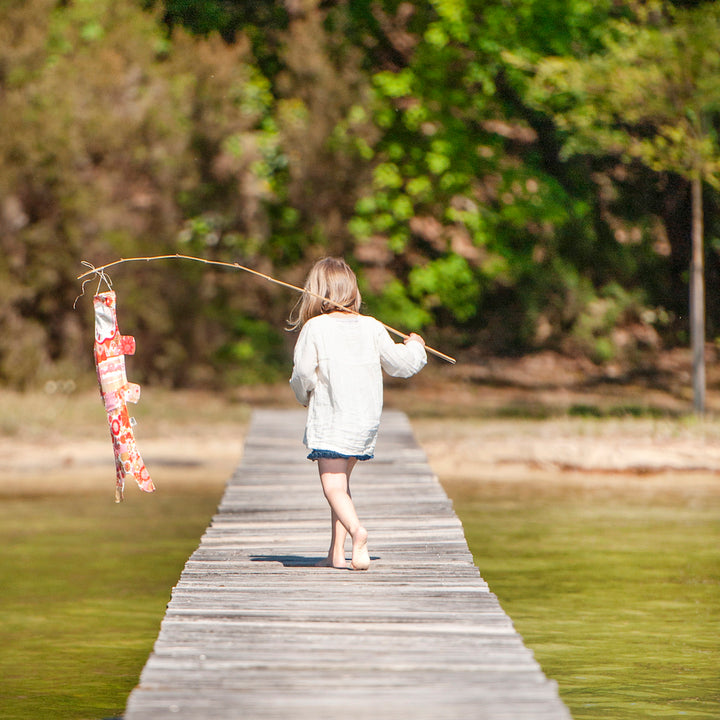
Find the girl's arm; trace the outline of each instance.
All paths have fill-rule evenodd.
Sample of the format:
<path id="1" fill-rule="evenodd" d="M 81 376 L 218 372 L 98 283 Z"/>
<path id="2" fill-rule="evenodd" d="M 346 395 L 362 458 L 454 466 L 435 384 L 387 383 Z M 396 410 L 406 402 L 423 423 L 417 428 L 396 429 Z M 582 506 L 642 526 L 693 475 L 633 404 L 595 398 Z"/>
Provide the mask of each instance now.
<path id="1" fill-rule="evenodd" d="M 316 345 L 312 340 L 307 323 L 301 331 L 296 344 L 294 354 L 294 364 L 290 384 L 298 401 L 303 407 L 308 405 L 310 395 L 315 387 L 317 375 L 316 373 L 318 362 Z"/>
<path id="2" fill-rule="evenodd" d="M 411 334 L 404 343 L 395 343 L 382 325 L 378 324 L 378 346 L 380 354 L 381 367 L 391 376 L 407 378 L 415 374 L 424 367 L 427 362 L 427 357 L 423 340 L 419 335 Z"/>

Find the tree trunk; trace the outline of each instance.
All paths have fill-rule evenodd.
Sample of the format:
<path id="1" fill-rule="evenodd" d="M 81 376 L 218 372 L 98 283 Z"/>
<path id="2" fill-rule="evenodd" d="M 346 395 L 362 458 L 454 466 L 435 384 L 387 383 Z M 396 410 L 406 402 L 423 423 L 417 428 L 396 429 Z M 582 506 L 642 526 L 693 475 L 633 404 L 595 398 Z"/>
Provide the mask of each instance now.
<path id="1" fill-rule="evenodd" d="M 702 182 L 699 175 L 692 180 L 692 252 L 690 286 L 690 337 L 691 335 L 694 410 L 696 414 L 703 414 L 705 410 L 705 394 L 706 388 L 704 355 L 705 337 L 705 322 L 703 240 Z"/>

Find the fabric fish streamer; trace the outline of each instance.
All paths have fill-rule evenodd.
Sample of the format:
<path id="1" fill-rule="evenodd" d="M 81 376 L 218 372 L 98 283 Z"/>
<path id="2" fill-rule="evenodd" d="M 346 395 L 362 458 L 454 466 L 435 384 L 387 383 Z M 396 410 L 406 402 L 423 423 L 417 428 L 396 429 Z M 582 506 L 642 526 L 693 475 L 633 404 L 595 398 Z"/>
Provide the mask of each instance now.
<path id="1" fill-rule="evenodd" d="M 129 417 L 126 402 L 138 402 L 141 386 L 127 381 L 125 363 L 125 355 L 135 354 L 135 337 L 120 335 L 116 315 L 116 294 L 112 290 L 94 295 L 95 338 L 94 354 L 100 390 L 107 414 L 115 456 L 116 476 L 115 502 L 122 502 L 126 477 L 134 477 L 140 489 L 146 492 L 154 492 L 155 488 L 144 463 L 137 449 L 133 430 L 134 420 Z"/>

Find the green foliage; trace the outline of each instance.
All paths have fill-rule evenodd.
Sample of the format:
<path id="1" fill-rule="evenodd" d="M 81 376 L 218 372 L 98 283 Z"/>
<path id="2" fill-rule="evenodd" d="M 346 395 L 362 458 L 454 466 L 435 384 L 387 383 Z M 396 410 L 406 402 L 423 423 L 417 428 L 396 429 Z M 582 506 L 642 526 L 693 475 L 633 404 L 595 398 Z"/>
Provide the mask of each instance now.
<path id="1" fill-rule="evenodd" d="M 381 316 L 388 325 L 399 328 L 401 326 L 409 331 L 420 331 L 430 320 L 429 313 L 411 299 L 404 284 L 395 279 L 388 282 L 379 295 L 370 294 L 361 287 L 368 311 L 372 314 L 380 315 L 379 311 L 383 311 Z"/>
<path id="2" fill-rule="evenodd" d="M 282 31 L 288 27 L 289 18 L 286 3 L 276 0 L 266 0 L 262 2 L 247 2 L 243 0 L 165 0 L 161 3 L 157 0 L 142 0 L 142 4 L 147 8 L 164 7 L 164 20 L 171 29 L 177 26 L 183 26 L 193 33 L 203 36 L 219 33 L 230 44 L 243 35 L 249 38 L 252 44 L 253 54 L 258 61 L 263 73 L 273 76 L 283 68 L 281 56 Z"/>
<path id="3" fill-rule="evenodd" d="M 484 324 L 495 295 L 513 290 L 527 309 L 543 300 L 530 295 L 532 288 L 542 289 L 545 283 L 527 278 L 563 265 L 538 263 L 536 258 L 568 248 L 575 261 L 579 259 L 571 244 L 561 241 L 580 230 L 591 243 L 594 237 L 592 222 L 582 226 L 590 212 L 592 197 L 587 194 L 588 181 L 570 186 L 549 174 L 536 128 L 528 120 L 532 115 L 518 96 L 528 83 L 515 68 L 519 52 L 528 61 L 556 41 L 564 24 L 574 44 L 612 10 L 612 4 L 560 3 L 550 8 L 527 2 L 515 10 L 508 34 L 508 10 L 499 3 L 483 3 L 483 26 L 466 20 L 477 16 L 475 4 L 459 1 L 433 3 L 433 13 L 426 13 L 415 3 L 403 29 L 417 40 L 400 69 L 381 69 L 373 74 L 375 124 L 382 130 L 373 147 L 374 164 L 373 181 L 355 207 L 355 216 L 349 225 L 359 243 L 380 236 L 393 254 L 402 279 L 409 283 L 409 299 L 430 312 L 433 324 L 452 322 L 478 328 Z M 523 330 L 512 338 L 512 343 L 522 342 Z M 594 31 L 586 42 L 596 44 L 598 34 Z M 546 36 L 536 34 L 537 27 L 548 28 Z M 595 267 L 596 259 L 588 259 L 587 271 Z M 506 88 L 500 93 L 499 77 Z M 507 86 L 510 76 L 515 87 Z"/>
<path id="4" fill-rule="evenodd" d="M 646 18 L 642 11 L 632 20 L 615 21 L 606 27 L 601 48 L 589 57 L 570 56 L 546 58 L 539 64 L 531 97 L 540 104 L 549 106 L 561 128 L 567 131 L 564 151 L 566 155 L 588 152 L 617 154 L 626 160 L 637 159 L 657 172 L 673 171 L 690 178 L 698 174 L 717 187 L 720 182 L 720 153 L 710 116 L 720 108 L 720 59 L 714 49 L 720 39 L 720 11 L 712 3 L 693 11 L 674 11 L 666 21 L 655 15 Z"/>
<path id="5" fill-rule="evenodd" d="M 275 381 L 284 371 L 285 356 L 282 331 L 261 320 L 238 316 L 233 329 L 233 340 L 220 347 L 215 355 L 220 371 L 225 368 L 226 381 L 232 384 L 251 384 Z"/>
<path id="6" fill-rule="evenodd" d="M 321 3 L 147 2 L 116 4 L 33 1 L 0 5 L 0 87 L 3 133 L 0 137 L 0 382 L 22 387 L 62 372 L 71 376 L 90 371 L 88 298 L 72 310 L 81 258 L 99 264 L 122 256 L 184 253 L 243 263 L 300 284 L 313 261 L 324 254 L 346 255 L 358 270 L 368 308 L 388 323 L 464 345 L 481 335 L 487 352 L 519 351 L 546 343 L 606 359 L 615 354 L 607 328 L 588 330 L 588 306 L 612 281 L 650 308 L 663 306 L 680 318 L 687 300 L 679 270 L 686 251 L 681 190 L 667 171 L 685 173 L 690 163 L 712 184 L 717 176 L 717 59 L 702 38 L 717 31 L 717 11 L 707 4 L 678 11 L 667 4 L 579 0 L 386 2 Z M 139 336 L 134 377 L 174 385 L 212 385 L 269 378 L 288 363 L 291 338 L 277 344 L 293 296 L 225 273 L 170 262 L 163 266 L 116 268 L 122 330 Z M 708 233 L 716 236 L 717 189 L 706 188 Z M 707 267 L 720 278 L 720 263 L 711 249 Z"/>
<path id="7" fill-rule="evenodd" d="M 88 367 L 90 334 L 81 342 L 86 319 L 72 309 L 80 260 L 167 253 L 193 248 L 201 254 L 235 252 L 260 247 L 275 222 L 275 204 L 284 197 L 287 163 L 271 113 L 274 99 L 268 82 L 250 62 L 242 43 L 230 47 L 218 39 L 198 40 L 176 31 L 169 46 L 155 18 L 126 3 L 109 14 L 104 3 L 76 3 L 49 13 L 46 33 L 31 35 L 33 57 L 38 57 L 33 78 L 6 89 L 6 132 L 0 142 L 0 156 L 5 170 L 0 188 L 7 201 L 0 270 L 8 282 L 1 316 L 0 379 L 18 386 L 44 377 L 61 358 L 73 358 L 77 372 Z M 124 276 L 119 292 L 120 329 L 138 335 L 137 378 L 171 383 L 218 383 L 224 379 L 211 371 L 219 347 L 232 340 L 234 312 L 257 314 L 252 287 L 240 292 L 232 307 L 227 307 L 222 280 L 217 283 L 191 268 L 121 270 Z M 35 22 L 32 7 L 14 22 L 26 28 Z M 243 359 L 270 372 L 266 358 Z"/>
<path id="8" fill-rule="evenodd" d="M 600 364 L 619 359 L 633 359 L 633 353 L 639 353 L 643 341 L 651 346 L 657 342 L 657 337 L 652 329 L 652 323 L 647 322 L 648 318 L 641 292 L 637 291 L 628 293 L 615 282 L 603 287 L 597 296 L 591 291 L 582 301 L 582 306 L 573 322 L 568 341 L 574 348 Z M 635 324 L 645 332 L 627 333 L 622 330 Z"/>
<path id="9" fill-rule="evenodd" d="M 428 308 L 443 307 L 450 311 L 457 321 L 464 322 L 476 315 L 480 293 L 480 287 L 467 261 L 458 255 L 449 255 L 422 266 L 413 268 L 409 275 L 410 292 L 414 297 L 422 299 L 422 304 Z"/>

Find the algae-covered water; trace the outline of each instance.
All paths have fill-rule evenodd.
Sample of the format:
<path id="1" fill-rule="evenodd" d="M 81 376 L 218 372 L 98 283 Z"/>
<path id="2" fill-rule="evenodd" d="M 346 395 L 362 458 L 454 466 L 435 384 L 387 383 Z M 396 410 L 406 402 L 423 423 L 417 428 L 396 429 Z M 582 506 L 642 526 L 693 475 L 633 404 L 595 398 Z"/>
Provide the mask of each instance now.
<path id="1" fill-rule="evenodd" d="M 478 567 L 548 676 L 558 681 L 560 693 L 576 720 L 628 720 L 664 718 L 720 719 L 720 501 L 716 492 L 687 492 L 680 476 L 664 483 L 662 492 L 647 492 L 642 478 L 630 477 L 626 484 L 600 492 L 568 483 L 456 483 L 447 485 Z"/>
<path id="2" fill-rule="evenodd" d="M 110 489 L 103 493 L 1 498 L 0 505 L 0 619 L 0 716 L 5 720 L 51 719 L 56 720 L 93 720 L 120 715 L 150 653 L 174 585 L 217 505 L 218 493 L 179 491 L 140 497 L 137 488 L 127 488 L 125 504 L 114 505 Z"/>
<path id="3" fill-rule="evenodd" d="M 561 695 L 576 719 L 633 720 L 649 718 L 720 718 L 720 494 L 683 489 L 682 476 L 663 483 L 663 492 L 648 492 L 643 477 L 600 490 L 592 484 L 473 481 L 446 483 L 479 568 L 547 675 L 558 682 Z M 150 652 L 174 584 L 216 507 L 223 488 L 217 484 L 189 486 L 146 496 L 129 487 L 125 504 L 113 505 L 110 485 L 105 492 L 4 496 L 0 504 L 0 717 L 10 720 L 47 717 L 56 720 L 95 719 L 120 715 Z"/>

